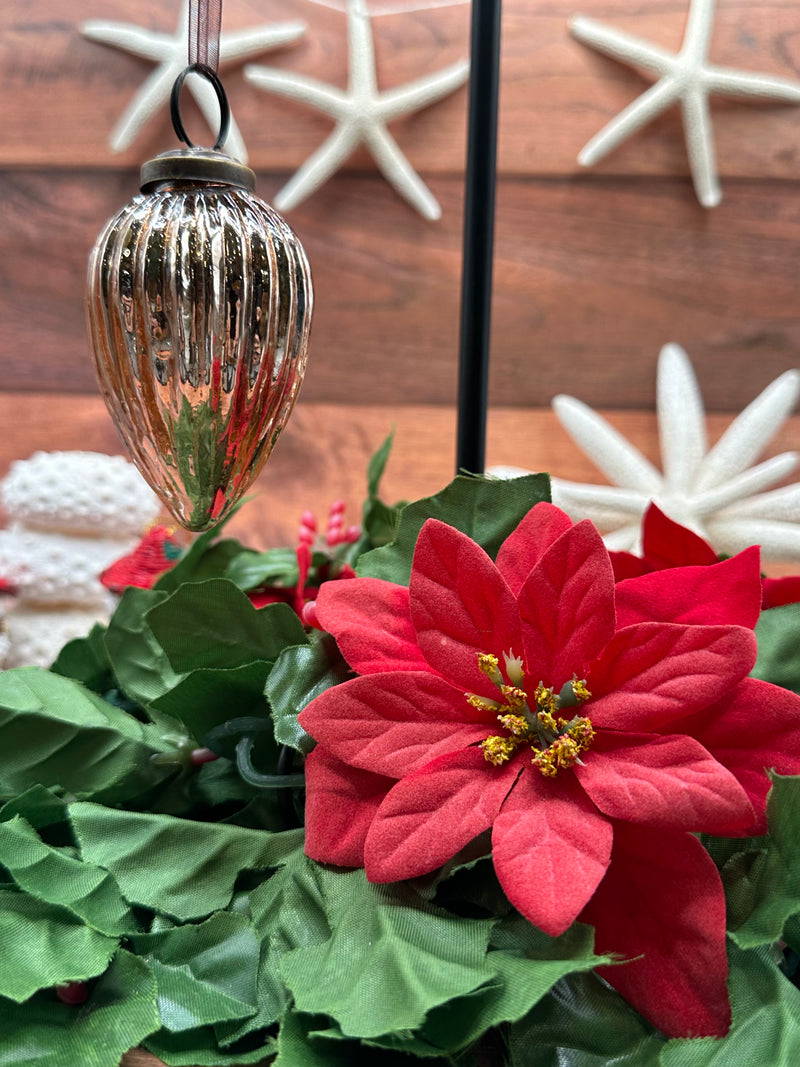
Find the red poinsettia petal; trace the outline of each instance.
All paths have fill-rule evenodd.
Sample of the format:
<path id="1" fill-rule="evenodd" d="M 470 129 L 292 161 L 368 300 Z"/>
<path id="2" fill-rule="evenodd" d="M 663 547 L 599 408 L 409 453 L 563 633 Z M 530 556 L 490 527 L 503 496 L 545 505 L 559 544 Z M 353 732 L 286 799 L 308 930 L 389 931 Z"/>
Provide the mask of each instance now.
<path id="1" fill-rule="evenodd" d="M 682 566 L 705 566 L 718 562 L 718 557 L 712 546 L 695 533 L 666 516 L 655 504 L 651 503 L 643 518 L 643 555 L 654 570 Z"/>
<path id="2" fill-rule="evenodd" d="M 654 568 L 645 560 L 629 552 L 621 551 L 609 551 L 609 555 L 616 582 L 650 573 Z"/>
<path id="3" fill-rule="evenodd" d="M 678 831 L 653 831 L 626 823 L 614 824 L 614 849 L 608 873 L 580 918 L 596 927 L 596 951 L 603 953 L 623 953 L 631 962 L 599 969 L 602 976 L 654 1025 L 668 1036 L 722 1036 L 731 1025 L 726 983 L 728 969 L 725 940 L 725 900 L 720 877 L 711 857 L 693 835 Z"/>
<path id="4" fill-rule="evenodd" d="M 540 502 L 531 509 L 500 548 L 495 563 L 514 594 L 518 594 L 531 570 L 548 548 L 565 532 L 573 526 L 572 521 L 561 509 L 547 502 Z"/>
<path id="5" fill-rule="evenodd" d="M 344 657 L 352 668 L 361 675 L 391 670 L 427 670 L 427 665 L 418 647 L 409 607 L 409 592 L 406 587 L 378 579 L 357 578 L 342 582 L 326 582 L 321 587 L 315 605 L 316 616 L 322 628 L 333 634 Z"/>
<path id="6" fill-rule="evenodd" d="M 598 735 L 575 772 L 580 784 L 600 811 L 611 817 L 654 827 L 680 829 L 724 835 L 753 825 L 754 813 L 746 792 L 731 773 L 713 758 L 699 742 L 688 736 L 616 734 L 605 732 Z"/>
<path id="7" fill-rule="evenodd" d="M 585 520 L 569 529 L 551 546 L 528 576 L 519 594 L 519 611 L 522 619 L 526 669 L 533 686 L 541 681 L 558 689 L 576 674 L 581 675 L 584 664 L 595 658 L 614 632 L 614 579 L 607 551 L 596 528 Z"/>
<path id="8" fill-rule="evenodd" d="M 368 879 L 374 882 L 392 882 L 428 873 L 445 863 L 476 837 L 490 827 L 522 767 L 518 759 L 497 768 L 486 761 L 480 748 L 475 747 L 441 757 L 394 785 L 379 809 L 371 825 L 364 848 L 365 866 Z"/>
<path id="9" fill-rule="evenodd" d="M 445 523 L 431 519 L 424 524 L 416 544 L 409 590 L 412 617 L 419 646 L 429 665 L 467 690 L 495 697 L 498 692 L 478 668 L 478 654 L 490 652 L 500 656 L 511 648 L 519 654 L 521 643 L 518 613 L 514 596 L 488 555 L 470 538 Z"/>
<path id="10" fill-rule="evenodd" d="M 707 566 L 675 567 L 619 582 L 616 588 L 617 623 L 620 628 L 640 622 L 653 621 L 709 625 L 727 624 L 754 628 L 760 614 L 762 594 L 759 550 L 754 546 L 727 560 Z"/>
<path id="11" fill-rule="evenodd" d="M 375 813 L 394 781 L 383 776 L 347 766 L 329 754 L 323 746 L 317 746 L 306 759 L 305 853 L 316 861 L 343 866 L 363 866 L 363 849 L 368 830 Z"/>
<path id="12" fill-rule="evenodd" d="M 617 632 L 598 658 L 589 668 L 587 676 L 588 686 L 593 697 L 586 710 L 594 725 L 615 730 L 643 732 L 668 728 L 676 721 L 720 700 L 750 671 L 756 659 L 756 642 L 751 630 L 732 626 L 689 626 L 665 623 L 640 623 Z"/>
<path id="13" fill-rule="evenodd" d="M 434 674 L 417 672 L 388 672 L 384 674 L 357 677 L 327 690 L 310 703 L 299 716 L 300 725 L 335 756 L 353 765 L 398 779 L 416 770 L 440 755 L 458 750 L 483 739 L 497 729 L 492 714 L 471 707 L 462 692 Z"/>
<path id="14" fill-rule="evenodd" d="M 734 774 L 749 796 L 757 815 L 757 822 L 747 830 L 752 834 L 766 833 L 765 804 L 770 785 L 766 770 L 773 769 L 784 775 L 800 775 L 800 696 L 767 682 L 746 677 L 727 699 L 697 715 L 687 722 L 686 727 L 714 757 Z"/>
<path id="15" fill-rule="evenodd" d="M 605 874 L 611 856 L 612 828 L 610 821 L 600 814 L 571 775 L 563 772 L 554 780 L 546 779 L 538 772 L 529 767 L 523 771 L 495 821 L 492 835 L 493 861 L 499 880 L 511 903 L 534 924 L 552 936 L 558 936 L 575 920 Z"/>
<path id="16" fill-rule="evenodd" d="M 789 576 L 781 578 L 762 578 L 762 605 L 764 609 L 800 602 L 800 576 Z"/>

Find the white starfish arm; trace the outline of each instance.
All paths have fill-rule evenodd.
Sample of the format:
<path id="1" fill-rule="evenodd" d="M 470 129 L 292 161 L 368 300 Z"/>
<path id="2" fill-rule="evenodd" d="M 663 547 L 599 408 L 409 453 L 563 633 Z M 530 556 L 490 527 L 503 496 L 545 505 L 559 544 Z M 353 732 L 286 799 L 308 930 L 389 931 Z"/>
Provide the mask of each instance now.
<path id="1" fill-rule="evenodd" d="M 396 118 L 407 113 L 417 111 L 449 95 L 465 83 L 469 75 L 469 60 L 463 60 L 432 74 L 380 94 L 377 113 L 384 122 L 390 122 Z"/>
<path id="2" fill-rule="evenodd" d="M 800 82 L 786 78 L 742 71 L 718 66 L 711 66 L 706 69 L 705 80 L 708 90 L 721 95 L 750 96 L 757 98 L 782 100 L 793 103 L 800 103 Z"/>
<path id="3" fill-rule="evenodd" d="M 244 68 L 244 78 L 257 87 L 303 104 L 311 108 L 328 114 L 337 119 L 345 117 L 350 112 L 349 97 L 344 91 L 311 78 L 285 71 L 256 65 L 249 65 Z"/>
<path id="4" fill-rule="evenodd" d="M 213 86 L 206 80 L 192 75 L 187 83 L 201 111 L 216 139 L 220 121 L 219 104 Z M 247 162 L 248 154 L 243 138 L 235 119 L 231 113 L 228 135 L 223 146 L 228 153 L 243 162 Z"/>
<path id="5" fill-rule="evenodd" d="M 578 155 L 578 163 L 583 166 L 590 166 L 599 161 L 621 143 L 674 103 L 679 95 L 679 83 L 670 77 L 665 77 L 647 90 L 613 118 L 609 123 L 590 139 Z"/>
<path id="6" fill-rule="evenodd" d="M 692 0 L 687 20 L 681 52 L 682 57 L 691 59 L 698 63 L 704 61 L 707 56 L 714 22 L 714 0 Z"/>
<path id="7" fill-rule="evenodd" d="M 774 457 L 746 471 L 718 486 L 697 496 L 694 505 L 695 514 L 704 518 L 754 494 L 768 489 L 784 478 L 796 468 L 800 456 L 795 452 L 789 452 Z"/>
<path id="8" fill-rule="evenodd" d="M 800 483 L 795 483 L 734 503 L 718 516 L 721 519 L 754 519 L 775 520 L 800 523 Z"/>
<path id="9" fill-rule="evenodd" d="M 248 58 L 266 51 L 278 48 L 302 37 L 307 28 L 305 23 L 298 21 L 290 21 L 221 34 L 219 46 L 219 59 L 220 65 Z"/>
<path id="10" fill-rule="evenodd" d="M 581 510 L 581 518 L 588 517 L 590 510 L 595 515 L 605 515 L 609 519 L 629 521 L 631 516 L 641 516 L 651 498 L 647 495 L 627 488 L 573 482 L 553 477 L 552 482 L 553 499 L 555 503 L 562 501 L 565 510 Z"/>
<path id="11" fill-rule="evenodd" d="M 641 555 L 641 524 L 623 526 L 603 534 L 603 540 L 606 547 L 609 551 L 626 551 Z"/>
<path id="12" fill-rule="evenodd" d="M 431 221 L 436 221 L 442 216 L 441 208 L 435 197 L 414 170 L 394 139 L 383 126 L 376 126 L 365 131 L 363 136 L 381 172 L 394 189 L 425 218 Z"/>
<path id="13" fill-rule="evenodd" d="M 693 183 L 698 200 L 706 208 L 717 207 L 723 197 L 718 178 L 712 127 L 707 93 L 701 88 L 693 87 L 685 92 L 681 101 L 681 106 L 687 151 Z"/>
<path id="14" fill-rule="evenodd" d="M 126 24 L 101 20 L 90 20 L 82 24 L 81 31 L 83 36 L 95 42 L 111 46 L 131 54 L 159 63 L 177 50 L 178 46 L 176 39 L 167 35 L 144 30 L 132 24 Z"/>
<path id="15" fill-rule="evenodd" d="M 158 66 L 143 83 L 130 102 L 111 133 L 109 143 L 113 152 L 122 152 L 129 147 L 148 120 L 162 108 L 168 98 L 173 84 L 181 69 L 179 61 Z"/>
<path id="16" fill-rule="evenodd" d="M 663 492 L 685 494 L 693 485 L 707 448 L 704 406 L 692 365 L 685 351 L 679 345 L 672 343 L 663 346 L 659 355 L 657 371 L 657 407 L 660 444 L 664 477 Z"/>
<path id="17" fill-rule="evenodd" d="M 349 65 L 349 91 L 360 100 L 373 99 L 377 96 L 376 67 L 375 63 L 374 44 L 371 22 L 364 0 L 346 0 Z"/>
<path id="18" fill-rule="evenodd" d="M 280 211 L 287 211 L 292 209 L 318 188 L 336 172 L 351 154 L 361 140 L 355 127 L 349 123 L 336 127 L 333 132 L 305 162 L 274 198 L 274 205 Z"/>
<path id="19" fill-rule="evenodd" d="M 695 492 L 702 493 L 722 484 L 731 477 L 743 471 L 759 456 L 778 428 L 793 410 L 800 396 L 800 371 L 789 370 L 773 381 L 737 416 L 716 444 L 705 457 L 695 485 Z"/>
<path id="20" fill-rule="evenodd" d="M 762 550 L 762 558 L 777 560 L 800 560 L 800 525 L 790 522 L 772 521 L 765 519 L 720 519 L 708 525 L 714 545 L 718 550 L 727 554 L 733 554 L 751 545 L 760 545 Z"/>
<path id="21" fill-rule="evenodd" d="M 662 76 L 674 70 L 676 62 L 675 55 L 647 41 L 608 26 L 591 18 L 578 15 L 569 20 L 569 29 L 573 36 L 587 46 L 620 62 L 636 66 Z"/>
<path id="22" fill-rule="evenodd" d="M 488 477 L 504 480 L 508 480 L 535 473 L 526 468 L 522 468 L 511 465 L 507 465 L 499 464 L 488 467 L 485 473 Z"/>
<path id="23" fill-rule="evenodd" d="M 657 494 L 662 488 L 662 479 L 660 473 L 646 458 L 603 418 L 582 402 L 570 396 L 561 395 L 554 398 L 552 408 L 567 433 L 605 475 L 612 482 L 643 495 L 649 499 Z"/>

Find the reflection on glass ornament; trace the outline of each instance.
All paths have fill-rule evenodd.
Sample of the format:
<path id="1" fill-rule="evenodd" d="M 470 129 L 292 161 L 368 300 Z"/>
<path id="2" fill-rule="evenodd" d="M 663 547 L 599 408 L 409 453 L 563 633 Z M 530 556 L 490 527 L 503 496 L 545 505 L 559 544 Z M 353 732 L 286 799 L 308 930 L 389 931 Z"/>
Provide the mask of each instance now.
<path id="1" fill-rule="evenodd" d="M 109 221 L 96 242 L 89 264 L 88 321 L 100 389 L 117 428 L 136 465 L 176 519 L 189 530 L 201 531 L 222 520 L 258 474 L 291 413 L 304 373 L 313 301 L 309 264 L 298 238 L 280 215 L 253 194 L 255 176 L 251 170 L 216 150 L 189 147 L 160 155 L 142 166 L 141 193 Z"/>

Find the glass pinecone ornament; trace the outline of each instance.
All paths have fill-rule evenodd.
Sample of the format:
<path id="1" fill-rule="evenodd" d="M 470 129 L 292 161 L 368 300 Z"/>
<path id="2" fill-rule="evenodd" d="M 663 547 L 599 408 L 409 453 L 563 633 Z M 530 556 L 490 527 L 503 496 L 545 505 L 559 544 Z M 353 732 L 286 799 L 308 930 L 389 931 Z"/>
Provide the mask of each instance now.
<path id="1" fill-rule="evenodd" d="M 282 217 L 253 194 L 255 175 L 246 167 L 216 150 L 192 148 L 169 151 L 142 166 L 141 193 L 111 219 L 98 238 L 89 263 L 88 321 L 100 389 L 116 426 L 135 464 L 178 522 L 193 532 L 205 529 L 222 520 L 262 468 L 290 414 L 304 374 L 313 301 L 310 269 L 301 243 Z"/>

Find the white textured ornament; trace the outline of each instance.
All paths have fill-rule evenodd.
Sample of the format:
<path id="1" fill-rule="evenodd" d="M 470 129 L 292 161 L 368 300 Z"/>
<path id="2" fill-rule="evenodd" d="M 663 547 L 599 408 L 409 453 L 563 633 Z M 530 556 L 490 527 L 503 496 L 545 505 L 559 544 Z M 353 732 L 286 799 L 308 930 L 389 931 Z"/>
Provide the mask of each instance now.
<path id="1" fill-rule="evenodd" d="M 0 647 L 0 663 L 6 668 L 26 666 L 50 667 L 67 641 L 86 636 L 96 622 L 105 623 L 108 617 L 104 611 L 72 608 L 57 610 L 48 610 L 20 604 L 9 610 L 5 617 L 7 644 L 4 654 Z"/>
<path id="2" fill-rule="evenodd" d="M 121 456 L 110 456 L 93 452 L 71 451 L 67 452 L 36 452 L 30 458 L 13 462 L 6 477 L 0 484 L 0 499 L 5 510 L 12 519 L 28 528 L 96 537 L 135 538 L 159 516 L 161 506 L 158 499 L 133 465 Z"/>
<path id="3" fill-rule="evenodd" d="M 347 23 L 349 58 L 349 74 L 347 91 L 291 72 L 258 66 L 245 67 L 245 77 L 257 87 L 295 101 L 331 116 L 337 122 L 334 130 L 274 198 L 274 204 L 281 211 L 289 211 L 309 196 L 337 172 L 360 144 L 366 146 L 386 180 L 425 218 L 435 221 L 441 217 L 441 208 L 436 199 L 414 170 L 387 128 L 387 124 L 401 116 L 414 113 L 449 95 L 465 83 L 469 72 L 469 63 L 465 60 L 385 92 L 378 92 L 372 25 L 364 0 L 347 0 Z"/>
<path id="4" fill-rule="evenodd" d="M 692 0 L 683 41 L 679 53 L 672 53 L 659 46 L 586 17 L 576 16 L 570 22 L 570 31 L 582 43 L 622 63 L 655 74 L 659 80 L 615 117 L 586 144 L 577 158 L 582 166 L 591 166 L 668 108 L 680 103 L 691 174 L 698 199 L 706 208 L 718 205 L 721 199 L 708 97 L 713 95 L 800 103 L 800 81 L 714 65 L 708 61 L 708 54 L 714 15 L 714 0 Z"/>
<path id="5" fill-rule="evenodd" d="M 157 66 L 133 98 L 112 132 L 109 143 L 112 151 L 121 152 L 130 146 L 146 123 L 168 103 L 174 82 L 187 65 L 189 3 L 183 0 L 177 28 L 173 35 L 144 29 L 135 25 L 101 20 L 88 21 L 81 26 L 81 33 L 89 39 L 154 62 Z M 221 68 L 256 56 L 295 41 L 305 33 L 305 23 L 294 21 L 273 24 L 219 34 L 219 64 Z M 191 77 L 185 83 L 194 96 L 201 111 L 212 129 L 218 129 L 219 109 L 215 89 L 206 79 Z M 246 163 L 247 157 L 246 145 L 232 116 L 230 128 L 224 148 L 227 153 Z"/>
<path id="6" fill-rule="evenodd" d="M 764 558 L 800 561 L 800 482 L 773 490 L 800 462 L 798 452 L 783 453 L 760 463 L 754 463 L 796 405 L 800 392 L 800 372 L 791 369 L 772 382 L 731 424 L 710 451 L 707 445 L 704 405 L 687 353 L 676 344 L 667 344 L 660 352 L 657 379 L 657 412 L 663 472 L 659 470 L 602 417 L 574 397 L 557 396 L 551 405 L 563 428 L 613 485 L 584 484 L 552 478 L 552 498 L 576 521 L 589 518 L 604 534 L 609 549 L 640 552 L 641 520 L 651 500 L 672 519 L 702 536 L 720 553 L 733 554 L 751 545 L 761 545 Z M 489 473 L 503 478 L 528 473 L 520 468 L 492 467 Z"/>

